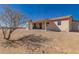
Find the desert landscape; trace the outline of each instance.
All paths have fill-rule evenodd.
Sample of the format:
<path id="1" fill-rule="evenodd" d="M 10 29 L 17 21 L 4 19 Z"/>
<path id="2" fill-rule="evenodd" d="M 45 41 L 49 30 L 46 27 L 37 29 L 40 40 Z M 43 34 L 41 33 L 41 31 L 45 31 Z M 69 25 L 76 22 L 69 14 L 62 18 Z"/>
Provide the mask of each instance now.
<path id="1" fill-rule="evenodd" d="M 68 54 L 68 53 L 72 54 L 73 53 L 79 53 L 79 32 L 57 32 L 51 31 L 37 30 L 31 30 L 21 29 L 17 29 L 16 31 L 12 33 L 11 40 L 15 40 L 16 41 L 11 43 L 11 44 L 4 42 L 7 40 L 3 39 L 3 36 L 1 30 L 0 31 L 0 53 L 4 53 L 3 54 L 5 53 L 14 54 L 18 53 L 17 54 L 21 53 L 19 54 L 28 54 L 26 53 L 35 54 L 40 54 L 44 53 L 47 54 L 45 53 L 52 54 L 52 53 L 55 54 L 60 53 L 58 54 L 63 53 Z"/>
<path id="2" fill-rule="evenodd" d="M 72 15 L 67 15 L 67 16 L 62 15 L 62 17 L 59 17 L 57 16 L 58 18 L 54 18 L 53 16 L 52 18 L 48 18 L 48 16 L 50 16 L 51 15 L 52 16 L 52 15 L 55 15 L 57 11 L 54 10 L 51 10 L 52 11 L 48 10 L 48 11 L 50 11 L 50 13 L 48 14 L 48 16 L 46 16 L 46 14 L 43 13 L 43 12 L 40 12 L 40 10 L 43 11 L 47 10 L 47 9 L 50 9 L 50 8 L 48 8 L 48 6 L 50 7 L 50 6 L 55 7 L 53 5 L 48 5 L 48 6 L 46 6 L 47 7 L 47 9 L 41 9 L 42 8 L 38 9 L 39 6 L 41 7 L 44 8 L 44 5 L 40 5 L 38 6 L 38 5 L 35 5 L 33 6 L 34 8 L 33 9 L 36 10 L 36 11 L 35 11 L 33 13 L 32 12 L 30 12 L 32 10 L 31 8 L 30 9 L 28 8 L 28 10 L 27 9 L 25 9 L 25 7 L 19 7 L 20 5 L 16 5 L 14 6 L 14 5 L 10 5 L 10 7 L 7 6 L 3 6 L 1 7 L 2 8 L 3 12 L 2 11 L 0 16 L 0 52 L 1 54 L 69 54 L 70 53 L 70 54 L 73 54 L 73 53 L 79 53 L 79 21 L 74 19 L 73 19 Z M 16 8 L 15 8 L 17 6 L 19 7 L 19 10 L 21 10 L 21 11 L 16 10 Z M 28 12 L 28 15 L 32 16 L 32 18 L 27 16 L 27 12 Z M 41 20 L 37 20 L 39 17 L 40 16 L 40 18 Z M 51 12 L 55 12 L 55 14 L 51 13 Z M 41 15 L 45 15 L 43 16 L 43 20 Z M 38 12 L 36 12 L 37 10 L 38 9 L 39 11 Z M 58 10 L 59 8 L 57 7 L 58 9 L 57 10 L 60 12 L 60 11 Z M 21 11 L 24 11 L 24 14 Z M 67 7 L 65 10 L 68 9 Z M 28 6 L 28 5 L 25 5 L 25 6 Z M 32 6 L 32 5 L 29 5 L 29 6 Z M 75 11 L 73 10 L 74 13 Z M 44 16 L 46 17 L 45 19 Z M 74 7 L 73 5 L 72 7 Z M 26 12 L 26 10 L 28 11 Z M 29 12 L 28 10 L 30 10 Z M 38 13 L 38 12 L 40 12 L 40 13 Z M 63 12 L 61 12 L 62 14 Z M 31 15 L 30 13 L 32 13 Z M 40 14 L 40 15 L 38 15 L 38 14 Z M 74 32 L 75 30 L 76 32 Z M 21 5 L 24 6 L 24 5 Z M 58 15 L 58 13 L 57 14 Z M 76 15 L 75 16 L 76 17 Z M 33 17 L 33 16 L 35 16 Z M 36 18 L 36 17 L 38 17 Z M 58 6 L 59 6 L 59 5 Z M 36 7 L 35 6 L 36 6 Z M 62 6 L 61 6 L 62 7 Z M 36 8 L 36 9 L 35 8 Z M 54 8 L 53 8 L 54 9 Z M 73 8 L 72 9 L 73 9 Z M 71 9 L 70 9 L 71 10 Z M 70 12 L 70 11 L 69 11 Z M 35 13 L 36 13 L 36 14 Z M 38 14 L 37 13 L 38 13 Z M 41 13 L 41 14 L 40 13 Z M 37 15 L 38 15 L 38 16 Z M 35 18 L 35 19 L 34 19 Z M 73 32 L 72 31 L 73 31 Z"/>

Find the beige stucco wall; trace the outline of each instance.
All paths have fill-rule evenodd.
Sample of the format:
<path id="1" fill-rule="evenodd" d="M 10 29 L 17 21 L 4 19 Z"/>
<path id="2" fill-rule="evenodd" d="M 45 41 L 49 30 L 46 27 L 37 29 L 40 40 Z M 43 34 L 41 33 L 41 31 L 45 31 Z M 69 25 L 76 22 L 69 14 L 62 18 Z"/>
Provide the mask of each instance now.
<path id="1" fill-rule="evenodd" d="M 29 30 L 33 28 L 32 22 L 28 22 L 30 21 L 26 22 L 26 30 Z"/>
<path id="2" fill-rule="evenodd" d="M 39 27 L 39 23 L 36 23 L 36 26 L 39 30 L 40 25 Z"/>
<path id="3" fill-rule="evenodd" d="M 26 30 L 29 30 L 29 22 L 26 22 Z"/>
<path id="4" fill-rule="evenodd" d="M 49 23 L 47 26 L 47 30 L 51 30 L 60 31 L 64 31 L 69 32 L 69 27 L 70 29 L 69 24 L 69 20 L 63 20 L 62 22 L 61 20 L 61 25 L 58 25 L 58 21 L 50 22 Z"/>
<path id="5" fill-rule="evenodd" d="M 45 22 L 42 22 L 42 28 L 44 31 L 45 27 Z"/>

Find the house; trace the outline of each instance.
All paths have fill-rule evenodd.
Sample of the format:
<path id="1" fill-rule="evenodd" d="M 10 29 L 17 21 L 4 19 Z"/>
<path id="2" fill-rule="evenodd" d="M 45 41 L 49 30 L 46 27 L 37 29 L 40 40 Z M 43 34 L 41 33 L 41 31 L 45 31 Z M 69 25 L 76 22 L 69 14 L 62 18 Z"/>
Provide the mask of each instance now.
<path id="1" fill-rule="evenodd" d="M 79 22 L 75 21 L 71 21 L 73 20 L 72 17 L 73 16 L 65 16 L 56 18 L 45 19 L 34 21 L 28 21 L 26 24 L 28 25 L 26 29 L 29 30 L 38 29 L 45 30 L 58 31 L 63 31 L 67 32 L 72 31 L 78 31 L 79 29 Z"/>

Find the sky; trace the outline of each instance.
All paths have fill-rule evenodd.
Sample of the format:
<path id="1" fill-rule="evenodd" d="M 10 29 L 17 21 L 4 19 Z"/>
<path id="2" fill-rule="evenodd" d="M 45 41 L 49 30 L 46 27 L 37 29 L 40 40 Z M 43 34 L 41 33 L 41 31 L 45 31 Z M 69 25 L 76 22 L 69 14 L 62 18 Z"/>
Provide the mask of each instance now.
<path id="1" fill-rule="evenodd" d="M 0 3 L 0 12 L 2 12 L 2 7 L 5 6 L 9 6 L 14 9 L 19 11 L 24 14 L 28 16 L 27 17 L 31 20 L 37 20 L 50 18 L 54 18 L 64 16 L 72 15 L 74 21 L 75 20 L 79 20 L 79 5 L 77 4 L 15 4 L 1 5 Z"/>

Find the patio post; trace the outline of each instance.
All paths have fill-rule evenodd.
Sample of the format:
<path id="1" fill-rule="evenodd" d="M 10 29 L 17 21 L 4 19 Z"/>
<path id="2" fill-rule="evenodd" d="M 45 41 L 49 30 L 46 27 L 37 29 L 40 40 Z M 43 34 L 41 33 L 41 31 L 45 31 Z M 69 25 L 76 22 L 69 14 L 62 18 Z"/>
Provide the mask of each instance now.
<path id="1" fill-rule="evenodd" d="M 45 31 L 47 31 L 47 26 L 45 21 Z"/>
<path id="2" fill-rule="evenodd" d="M 31 31 L 33 28 L 33 24 L 34 23 L 30 22 L 30 27 L 29 25 Z"/>

